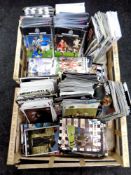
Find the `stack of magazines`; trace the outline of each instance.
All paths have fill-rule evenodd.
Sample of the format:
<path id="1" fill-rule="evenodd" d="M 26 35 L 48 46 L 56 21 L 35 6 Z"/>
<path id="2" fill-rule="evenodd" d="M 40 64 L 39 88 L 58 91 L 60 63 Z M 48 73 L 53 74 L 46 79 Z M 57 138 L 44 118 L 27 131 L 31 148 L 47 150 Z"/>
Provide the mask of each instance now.
<path id="1" fill-rule="evenodd" d="M 20 87 L 20 92 L 16 100 L 20 108 L 20 109 L 26 118 L 27 122 L 30 123 L 36 123 L 53 122 L 57 120 L 57 115 L 53 101 L 54 96 L 57 96 L 56 84 L 56 80 L 52 78 L 50 79 L 35 80 L 28 82 L 21 82 Z"/>
<path id="2" fill-rule="evenodd" d="M 54 154 L 61 155 L 65 154 L 74 155 L 78 154 L 80 155 L 93 156 L 98 157 L 107 155 L 107 144 L 105 136 L 106 132 L 106 123 L 111 120 L 115 119 L 119 117 L 125 116 L 130 114 L 130 110 L 131 102 L 130 97 L 126 83 L 123 84 L 120 82 L 107 81 L 103 83 L 98 81 L 97 78 L 94 79 L 83 74 L 84 78 L 83 78 L 81 73 L 80 75 L 71 76 L 71 78 L 68 77 L 68 81 L 64 82 L 63 81 L 59 82 L 57 78 L 47 77 L 43 79 L 32 79 L 30 78 L 21 80 L 20 88 L 20 92 L 16 100 L 23 115 L 24 122 L 21 126 L 21 147 L 22 153 L 26 156 L 35 156 L 45 154 Z M 77 77 L 79 79 L 74 79 Z"/>
<path id="3" fill-rule="evenodd" d="M 52 75 L 57 74 L 56 63 L 55 61 L 67 60 L 69 61 L 76 57 L 81 61 L 81 57 L 88 57 L 90 60 L 90 62 L 100 64 L 101 57 L 109 50 L 113 42 L 119 40 L 122 36 L 118 18 L 117 12 L 108 11 L 107 13 L 98 12 L 90 18 L 89 14 L 85 10 L 85 3 L 75 3 L 73 4 L 57 4 L 55 9 L 50 6 L 45 6 L 27 7 L 23 9 L 25 15 L 21 17 L 20 24 L 24 45 L 26 49 L 27 63 L 27 77 L 34 77 L 48 75 Z M 84 68 L 88 66 L 85 63 Z"/>
<path id="4" fill-rule="evenodd" d="M 52 25 L 53 27 L 53 22 L 54 8 L 50 6 L 36 6 L 32 7 L 27 7 L 23 9 L 25 15 L 21 17 L 20 22 L 20 26 L 23 38 L 23 41 L 26 52 L 27 62 L 26 66 L 27 68 L 27 77 L 33 77 L 49 75 L 54 75 L 55 71 L 54 62 L 52 58 L 53 56 L 53 52 L 54 48 L 53 43 L 53 30 Z"/>
<path id="5" fill-rule="evenodd" d="M 86 155 L 95 157 L 99 157 L 104 156 L 107 154 L 107 150 L 106 145 L 107 147 L 105 140 L 105 126 L 107 126 L 99 121 L 100 120 L 94 119 L 89 119 L 67 118 L 63 118 L 60 122 L 60 128 L 59 141 L 58 141 L 61 150 L 67 153 L 73 154 Z"/>
<path id="6" fill-rule="evenodd" d="M 52 123 L 38 123 L 36 124 L 21 124 L 21 149 L 22 153 L 26 156 L 36 156 L 46 154 L 57 154 L 59 153 L 58 146 L 59 130 L 59 126 L 57 125 L 52 125 Z"/>
<path id="7" fill-rule="evenodd" d="M 77 73 L 79 74 L 75 73 L 77 74 L 69 73 L 67 73 L 65 78 L 59 83 L 60 95 L 61 96 L 73 95 L 77 95 L 81 94 L 82 96 L 82 94 L 89 95 L 93 96 L 94 92 L 93 86 L 96 81 L 97 83 L 97 78 L 96 74 L 83 74 Z"/>
<path id="8" fill-rule="evenodd" d="M 108 121 L 116 119 L 120 117 L 129 115 L 131 110 L 131 101 L 127 85 L 126 83 L 110 81 L 107 75 L 106 60 L 103 56 L 111 46 L 113 42 L 118 40 L 121 36 L 121 32 L 117 15 L 117 12 L 97 13 L 90 20 L 89 15 L 85 10 L 85 3 L 76 3 L 74 4 L 57 4 L 54 13 L 54 8 L 49 6 L 28 7 L 23 9 L 25 14 L 25 16 L 21 18 L 21 28 L 24 46 L 26 51 L 27 61 L 27 77 L 20 79 L 20 91 L 16 99 L 18 105 L 22 115 L 21 134 L 21 151 L 24 156 L 52 155 L 65 155 L 72 156 L 77 154 L 80 156 L 87 156 L 100 157 L 108 155 L 108 146 L 106 136 L 106 132 Z M 105 64 L 99 61 L 103 59 Z"/>
<path id="9" fill-rule="evenodd" d="M 115 41 L 115 42 L 120 39 L 122 35 L 121 33 L 120 24 L 119 24 L 117 12 L 109 11 L 105 13 L 99 12 L 97 12 L 92 18 L 91 16 L 91 21 L 88 29 L 87 36 L 87 48 L 85 52 L 85 55 L 90 56 L 92 56 L 95 62 L 99 62 L 99 58 L 105 54 L 109 49 L 112 45 L 113 42 Z"/>
<path id="10" fill-rule="evenodd" d="M 104 122 L 107 121 L 115 119 L 119 117 L 126 116 L 130 114 L 130 105 L 131 107 L 129 91 L 128 92 L 127 83 L 117 82 L 111 81 L 109 80 L 103 83 L 87 79 L 88 80 L 84 79 L 78 77 L 73 79 L 73 77 L 74 76 L 66 78 L 61 82 L 59 84 L 60 91 L 60 95 L 62 100 L 62 104 L 63 112 L 62 110 L 63 117 L 74 117 L 83 118 L 81 117 L 88 118 L 96 118 Z"/>
<path id="11" fill-rule="evenodd" d="M 24 15 L 21 19 L 21 27 L 22 29 L 26 28 L 37 27 L 42 27 L 47 25 L 47 26 L 52 24 L 52 18 L 51 18 L 54 14 L 54 8 L 50 6 L 35 6 L 33 7 L 27 7 L 23 9 L 24 13 Z"/>
<path id="12" fill-rule="evenodd" d="M 83 56 L 84 45 L 84 41 L 86 36 L 86 32 L 88 25 L 89 18 L 89 14 L 84 12 L 85 13 L 72 13 L 66 12 L 62 13 L 62 12 L 58 14 L 54 17 L 54 25 L 55 41 L 54 45 L 55 49 L 55 56 L 58 57 L 62 56 L 67 57 L 76 57 Z"/>

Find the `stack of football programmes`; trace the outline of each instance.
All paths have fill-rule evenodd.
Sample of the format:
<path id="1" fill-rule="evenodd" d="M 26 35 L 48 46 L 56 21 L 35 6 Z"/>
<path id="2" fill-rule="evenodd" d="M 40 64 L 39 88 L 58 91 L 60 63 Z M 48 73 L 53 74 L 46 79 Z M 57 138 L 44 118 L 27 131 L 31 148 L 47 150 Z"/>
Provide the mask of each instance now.
<path id="1" fill-rule="evenodd" d="M 55 87 L 56 81 L 57 80 L 51 79 L 44 79 L 40 80 L 36 80 L 28 82 L 21 82 L 20 87 L 20 92 L 16 100 L 20 108 L 20 109 L 26 117 L 28 123 L 36 123 L 53 122 L 57 120 L 57 115 L 54 106 L 53 99 L 56 95 L 57 98 L 57 91 Z"/>
<path id="2" fill-rule="evenodd" d="M 112 45 L 113 42 L 115 41 L 115 42 L 120 39 L 122 35 L 121 33 L 120 24 L 119 24 L 117 12 L 109 11 L 105 13 L 99 12 L 98 12 L 92 17 L 91 18 L 91 22 L 90 22 L 87 34 L 87 41 L 86 39 L 87 44 L 87 48 L 85 52 L 85 55 L 90 56 L 92 56 L 95 62 L 99 62 L 99 58 L 105 54 L 109 49 Z"/>
<path id="3" fill-rule="evenodd" d="M 95 74 L 95 77 L 87 76 L 84 74 L 68 74 L 72 76 L 65 77 L 62 81 L 58 82 L 55 78 L 50 78 L 30 80 L 26 79 L 21 80 L 20 88 L 20 92 L 16 100 L 19 106 L 20 111 L 23 113 L 24 122 L 21 126 L 21 135 L 22 153 L 26 156 L 32 156 L 46 154 L 75 154 L 99 157 L 102 156 L 107 155 L 107 145 L 105 137 L 106 131 L 106 123 L 111 120 L 130 114 L 130 105 L 131 107 L 129 92 L 126 83 L 116 82 L 110 81 L 102 82 L 98 81 Z M 59 130 L 59 125 L 60 127 L 60 133 Z"/>
<path id="4" fill-rule="evenodd" d="M 20 17 L 22 18 L 21 23 L 22 32 L 24 29 L 25 28 L 40 27 L 46 26 L 47 24 L 47 26 L 52 24 L 52 18 L 51 18 L 54 14 L 54 8 L 50 6 L 36 6 L 32 7 L 27 7 L 23 9 L 24 12 L 24 16 Z"/>
<path id="5" fill-rule="evenodd" d="M 58 57 L 62 56 L 69 57 L 75 57 L 82 56 L 83 54 L 84 41 L 86 36 L 86 32 L 88 25 L 89 14 L 87 13 L 80 13 L 76 14 L 72 13 L 59 13 L 54 17 L 54 21 L 55 39 L 55 56 Z"/>
<path id="6" fill-rule="evenodd" d="M 65 57 L 76 57 L 83 56 L 84 45 L 84 41 L 86 36 L 86 33 L 89 21 L 89 12 L 88 14 L 85 10 L 85 4 L 83 3 L 76 3 L 74 4 L 57 4 L 56 7 L 56 14 L 54 17 L 54 29 L 55 37 L 54 35 L 55 41 L 54 45 L 55 49 L 55 56 L 58 57 L 64 56 Z"/>
<path id="7" fill-rule="evenodd" d="M 57 74 L 60 75 L 62 74 L 67 76 L 67 74 L 73 75 L 73 74 L 77 76 L 79 75 L 80 76 L 81 72 L 84 76 L 84 74 L 89 77 L 89 76 L 93 77 L 91 79 L 96 76 L 98 80 L 103 81 L 107 79 L 107 77 L 105 69 L 103 65 L 104 64 L 100 64 L 92 63 L 91 59 L 86 57 L 77 57 L 79 58 L 71 57 L 60 57 L 55 59 L 55 65 L 56 63 L 55 69 Z"/>
<path id="8" fill-rule="evenodd" d="M 63 118 L 60 122 L 60 128 L 59 141 L 60 149 L 65 152 L 68 153 L 83 155 L 94 156 L 94 157 L 98 156 L 99 157 L 103 156 L 107 154 L 107 150 L 105 140 L 105 134 L 104 132 L 105 128 L 105 124 L 101 123 L 99 120 L 95 119 L 87 119 L 69 118 Z"/>
<path id="9" fill-rule="evenodd" d="M 20 22 L 20 26 L 23 38 L 23 42 L 26 50 L 27 62 L 27 66 L 26 64 L 27 70 L 27 76 L 29 77 L 33 77 L 49 75 L 54 75 L 55 73 L 55 68 L 53 59 L 53 52 L 54 48 L 53 43 L 53 20 L 52 18 L 54 14 L 54 10 L 53 7 L 49 6 L 37 6 L 35 7 L 27 7 L 23 9 L 25 15 L 21 17 Z"/>
<path id="10" fill-rule="evenodd" d="M 75 3 L 73 4 L 57 4 L 55 8 L 48 6 L 27 7 L 23 9 L 25 16 L 21 17 L 21 21 L 20 25 L 22 34 L 23 41 L 27 59 L 27 76 L 20 79 L 20 90 L 16 100 L 21 112 L 22 122 L 20 126 L 21 134 L 21 151 L 24 156 L 57 155 L 61 156 L 63 155 L 74 156 L 78 155 L 81 156 L 102 157 L 107 155 L 109 149 L 106 135 L 109 122 L 119 117 L 126 116 L 130 114 L 131 101 L 127 85 L 126 83 L 112 81 L 108 80 L 106 62 L 104 55 L 111 46 L 113 42 L 118 40 L 121 36 L 121 32 L 117 15 L 117 12 L 97 13 L 90 20 L 89 15 L 85 10 L 85 3 Z"/>
<path id="11" fill-rule="evenodd" d="M 99 82 L 98 83 L 87 80 L 86 83 L 80 80 L 75 79 L 75 81 L 73 81 L 74 80 L 68 78 L 68 80 L 66 79 L 63 81 L 59 83 L 60 93 L 61 98 L 59 99 L 62 99 L 63 117 L 73 117 L 82 118 L 80 117 L 89 118 L 96 118 L 104 122 L 115 119 L 116 118 L 129 115 L 130 113 L 130 105 L 131 105 L 130 101 L 130 97 L 128 92 L 127 85 L 126 83 L 123 84 L 120 82 L 107 81 L 103 83 Z M 72 80 L 72 85 L 71 86 L 71 82 Z"/>
<path id="12" fill-rule="evenodd" d="M 59 130 L 59 126 L 57 125 L 52 126 L 52 124 L 50 123 L 37 123 L 35 124 L 21 124 L 21 150 L 24 155 L 25 153 L 25 156 L 36 156 L 44 154 L 51 154 L 58 153 L 58 144 Z"/>
<path id="13" fill-rule="evenodd" d="M 59 104 L 55 103 L 54 102 L 54 97 L 57 97 L 58 90 L 57 89 L 57 81 L 56 77 L 44 77 L 46 78 L 38 79 L 21 79 L 19 96 L 18 94 L 16 101 L 18 103 L 20 111 L 21 111 L 24 117 L 24 122 L 21 126 L 21 147 L 22 153 L 26 156 L 35 156 L 45 154 L 50 154 L 55 153 L 55 154 L 59 152 L 58 147 L 59 128 L 59 124 L 58 119 L 61 111 L 60 110 Z"/>

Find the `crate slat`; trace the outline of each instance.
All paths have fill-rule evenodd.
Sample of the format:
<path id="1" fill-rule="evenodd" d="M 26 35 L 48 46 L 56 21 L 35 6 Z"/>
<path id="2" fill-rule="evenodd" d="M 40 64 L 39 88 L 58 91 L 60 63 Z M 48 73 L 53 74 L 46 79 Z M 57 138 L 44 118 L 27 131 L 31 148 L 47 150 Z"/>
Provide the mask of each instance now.
<path id="1" fill-rule="evenodd" d="M 122 138 L 121 136 L 122 142 L 122 153 L 123 163 L 123 167 L 130 167 L 129 154 L 128 142 L 127 127 L 127 120 L 125 115 L 124 118 L 123 116 L 120 120 L 121 124 L 121 132 Z"/>
<path id="2" fill-rule="evenodd" d="M 105 161 L 103 162 L 108 161 L 114 161 L 116 160 L 112 157 L 114 156 L 107 156 L 109 157 L 99 158 L 101 159 L 91 158 L 93 159 L 89 158 L 84 158 L 84 161 L 87 162 L 101 162 Z M 64 162 L 79 162 L 80 160 L 80 158 L 76 158 L 66 157 L 55 157 L 55 161 L 54 159 L 55 162 L 59 161 Z M 22 160 L 29 160 L 44 161 L 49 161 L 50 159 L 50 157 L 26 157 L 22 156 L 21 159 Z"/>
<path id="3" fill-rule="evenodd" d="M 22 40 L 22 35 L 20 29 L 20 20 L 19 22 L 17 36 L 17 41 L 16 48 L 15 59 L 14 68 L 13 79 L 17 82 L 19 82 L 19 78 L 21 77 L 19 77 L 20 63 L 21 59 L 20 61 L 21 54 Z"/>
<path id="4" fill-rule="evenodd" d="M 16 140 L 17 126 L 18 112 L 18 107 L 15 101 L 16 97 L 16 96 L 18 89 L 15 90 L 14 103 L 13 107 L 12 120 L 11 125 L 10 138 L 9 143 L 8 154 L 7 163 L 8 165 L 12 165 L 14 164 L 15 154 L 15 144 Z"/>
<path id="5" fill-rule="evenodd" d="M 87 162 L 83 165 L 82 165 L 79 163 L 75 163 L 71 162 L 73 163 L 54 163 L 53 166 L 50 167 L 49 164 L 43 164 L 45 163 L 41 164 L 23 164 L 17 165 L 15 166 L 19 169 L 34 169 L 49 168 L 58 168 L 73 167 L 98 167 L 103 166 L 110 167 L 115 166 L 119 166 L 121 165 L 117 162 L 113 162 L 112 164 L 109 162 L 94 162 L 96 163 L 91 162 Z"/>
<path id="6" fill-rule="evenodd" d="M 129 156 L 128 140 L 127 129 L 127 121 L 126 116 L 124 116 L 120 118 L 121 129 L 121 133 L 122 137 L 121 136 L 122 142 L 122 150 L 123 166 L 126 167 L 130 167 Z M 113 46 L 113 57 L 114 65 L 115 79 L 116 81 L 120 81 L 121 80 L 120 77 L 120 71 L 119 60 L 118 51 L 118 47 L 117 43 L 114 43 Z"/>

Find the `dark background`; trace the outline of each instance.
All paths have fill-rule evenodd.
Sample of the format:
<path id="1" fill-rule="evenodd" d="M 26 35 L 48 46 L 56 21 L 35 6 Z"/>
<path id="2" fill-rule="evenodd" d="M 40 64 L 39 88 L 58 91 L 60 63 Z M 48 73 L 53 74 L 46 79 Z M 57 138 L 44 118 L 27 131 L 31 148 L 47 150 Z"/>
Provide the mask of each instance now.
<path id="1" fill-rule="evenodd" d="M 12 110 L 14 90 L 16 83 L 12 80 L 14 65 L 15 49 L 16 45 L 17 31 L 19 16 L 22 15 L 22 8 L 26 6 L 37 5 L 52 5 L 58 3 L 81 2 L 78 0 L 63 0 L 65 1 L 59 0 L 21 0 L 0 0 L 0 175 L 30 175 L 39 174 L 37 175 L 43 174 L 47 175 L 51 174 L 53 175 L 60 174 L 65 175 L 72 174 L 79 175 L 77 174 L 88 175 L 127 175 L 131 174 L 131 168 L 106 168 L 102 167 L 98 168 L 74 168 L 58 169 L 24 170 L 18 170 L 12 166 L 7 166 L 6 163 L 8 148 L 10 130 Z M 101 11 L 114 10 L 118 11 L 118 14 L 123 36 L 118 43 L 119 47 L 119 55 L 122 81 L 126 81 L 128 85 L 131 94 L 131 73 L 130 69 L 131 65 L 131 36 L 130 32 L 131 26 L 131 1 L 127 0 L 86 0 L 86 7 L 88 12 L 92 15 L 99 10 Z M 129 116 L 127 120 L 128 121 L 129 147 L 131 153 L 131 119 Z M 82 2 L 85 0 L 80 1 Z"/>

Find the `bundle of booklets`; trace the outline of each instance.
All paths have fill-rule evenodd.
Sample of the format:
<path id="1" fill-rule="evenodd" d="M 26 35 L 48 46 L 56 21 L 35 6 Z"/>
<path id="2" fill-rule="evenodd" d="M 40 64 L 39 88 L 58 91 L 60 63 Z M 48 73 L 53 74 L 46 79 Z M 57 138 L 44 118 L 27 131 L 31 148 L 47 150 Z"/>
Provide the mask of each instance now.
<path id="1" fill-rule="evenodd" d="M 87 34 L 87 48 L 85 52 L 85 55 L 90 56 L 92 56 L 95 62 L 99 62 L 99 58 L 105 54 L 109 49 L 114 41 L 116 41 L 120 39 L 122 35 L 118 19 L 117 12 L 109 11 L 105 13 L 99 12 L 97 12 L 91 19 L 90 25 Z"/>
<path id="2" fill-rule="evenodd" d="M 22 114 L 23 122 L 20 127 L 21 129 L 21 153 L 26 156 L 51 155 L 85 156 L 100 157 L 108 155 L 108 146 L 106 138 L 106 128 L 108 121 L 115 119 L 119 117 L 130 115 L 130 110 L 131 102 L 128 88 L 126 83 L 112 81 L 107 79 L 107 75 L 105 65 L 99 62 L 101 58 L 111 46 L 113 42 L 118 40 L 121 36 L 121 32 L 117 16 L 117 12 L 97 13 L 90 20 L 89 15 L 85 10 L 85 3 L 77 3 L 73 4 L 57 4 L 55 9 L 49 6 L 28 7 L 24 9 L 25 16 L 21 18 L 21 30 L 27 57 L 27 77 L 20 79 L 20 91 L 17 97 L 16 101 Z M 54 16 L 54 11 L 56 12 Z"/>

